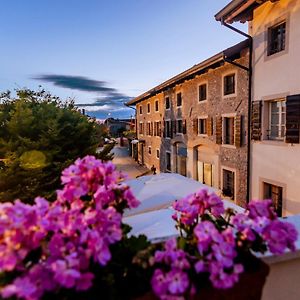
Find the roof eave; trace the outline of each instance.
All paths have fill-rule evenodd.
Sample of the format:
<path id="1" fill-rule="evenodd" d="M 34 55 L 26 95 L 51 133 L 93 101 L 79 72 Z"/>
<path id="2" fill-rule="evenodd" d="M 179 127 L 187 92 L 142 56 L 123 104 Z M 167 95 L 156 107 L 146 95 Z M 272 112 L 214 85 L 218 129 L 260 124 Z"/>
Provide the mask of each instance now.
<path id="1" fill-rule="evenodd" d="M 249 47 L 248 40 L 245 40 L 221 52 L 190 68 L 183 72 L 160 84 L 146 92 L 135 98 L 126 103 L 127 106 L 135 105 L 142 101 L 155 95 L 163 91 L 168 89 L 173 86 L 181 83 L 192 78 L 189 78 L 196 76 L 200 73 L 210 68 L 214 68 L 220 63 L 224 62 L 224 56 L 228 57 L 233 56 L 245 49 Z"/>

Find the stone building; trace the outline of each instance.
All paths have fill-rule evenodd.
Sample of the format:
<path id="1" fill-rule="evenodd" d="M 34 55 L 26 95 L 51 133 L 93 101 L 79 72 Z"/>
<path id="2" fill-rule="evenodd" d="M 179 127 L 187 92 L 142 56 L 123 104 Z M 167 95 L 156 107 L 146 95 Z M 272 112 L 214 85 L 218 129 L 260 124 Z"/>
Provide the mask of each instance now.
<path id="1" fill-rule="evenodd" d="M 194 179 L 221 190 L 225 196 L 230 198 L 240 205 L 245 206 L 247 194 L 247 161 L 248 149 L 247 145 L 248 125 L 248 42 L 247 40 L 223 51 L 168 80 L 127 103 L 136 106 L 136 116 L 137 136 L 139 141 L 138 150 L 139 162 L 150 168 L 154 165 L 159 172 L 175 172 Z"/>

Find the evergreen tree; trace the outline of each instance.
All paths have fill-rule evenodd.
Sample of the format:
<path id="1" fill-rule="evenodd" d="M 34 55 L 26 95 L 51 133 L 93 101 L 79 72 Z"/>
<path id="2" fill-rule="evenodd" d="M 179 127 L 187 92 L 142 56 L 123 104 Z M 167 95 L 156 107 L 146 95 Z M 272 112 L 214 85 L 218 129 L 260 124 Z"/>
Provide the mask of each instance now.
<path id="1" fill-rule="evenodd" d="M 103 125 L 99 125 L 92 119 L 81 114 L 74 106 L 73 101 L 63 102 L 58 98 L 42 90 L 36 91 L 25 89 L 17 91 L 16 97 L 12 97 L 9 91 L 0 95 L 0 201 L 11 201 L 17 198 L 29 203 L 38 195 L 53 199 L 56 191 L 60 186 L 60 172 L 77 158 L 88 154 L 98 156 L 105 160 L 111 158 L 110 153 L 96 153 L 97 148 L 105 135 L 105 129 Z"/>

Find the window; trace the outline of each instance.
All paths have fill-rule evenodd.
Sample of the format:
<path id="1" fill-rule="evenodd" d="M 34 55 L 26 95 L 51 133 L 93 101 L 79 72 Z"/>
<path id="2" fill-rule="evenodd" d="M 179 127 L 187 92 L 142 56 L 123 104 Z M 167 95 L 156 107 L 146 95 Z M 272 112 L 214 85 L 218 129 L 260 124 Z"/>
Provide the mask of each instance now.
<path id="1" fill-rule="evenodd" d="M 203 84 L 199 86 L 199 101 L 202 101 L 207 100 L 207 84 Z"/>
<path id="2" fill-rule="evenodd" d="M 167 138 L 171 138 L 171 121 L 169 120 L 170 121 L 165 121 L 165 135 Z"/>
<path id="3" fill-rule="evenodd" d="M 177 123 L 176 126 L 176 133 L 180 134 L 183 133 L 183 124 L 182 120 L 177 120 L 176 123 Z"/>
<path id="4" fill-rule="evenodd" d="M 159 159 L 160 157 L 160 150 L 158 148 L 156 151 L 156 158 Z"/>
<path id="5" fill-rule="evenodd" d="M 151 154 L 151 146 L 149 146 L 148 149 L 148 154 L 152 155 Z"/>
<path id="6" fill-rule="evenodd" d="M 207 119 L 205 118 L 201 118 L 203 119 L 199 119 L 198 126 L 199 124 L 198 133 L 201 134 L 207 134 Z"/>
<path id="7" fill-rule="evenodd" d="M 144 133 L 144 125 L 141 121 L 141 123 L 139 123 L 139 132 L 142 136 Z"/>
<path id="8" fill-rule="evenodd" d="M 170 152 L 166 152 L 166 170 L 171 172 L 171 154 Z"/>
<path id="9" fill-rule="evenodd" d="M 182 94 L 181 93 L 177 93 L 176 97 L 177 101 L 177 107 L 183 106 L 182 105 Z"/>
<path id="10" fill-rule="evenodd" d="M 161 136 L 161 123 L 160 121 L 156 121 L 154 124 L 154 136 Z"/>
<path id="11" fill-rule="evenodd" d="M 280 218 L 282 215 L 282 200 L 283 188 L 279 186 L 274 185 L 267 183 L 263 182 L 264 199 L 271 199 L 273 202 L 274 207 L 277 214 Z"/>
<path id="12" fill-rule="evenodd" d="M 152 135 L 152 126 L 151 122 L 148 122 L 147 125 L 147 135 L 150 136 Z"/>
<path id="13" fill-rule="evenodd" d="M 224 117 L 223 124 L 224 128 L 223 137 L 223 144 L 232 145 L 234 145 L 234 117 Z"/>
<path id="14" fill-rule="evenodd" d="M 228 95 L 236 93 L 235 92 L 235 74 L 231 74 L 224 77 L 224 95 Z"/>
<path id="15" fill-rule="evenodd" d="M 211 186 L 213 185 L 213 166 L 212 164 L 199 161 L 198 162 L 197 166 L 198 176 L 198 180 L 202 183 Z M 199 151 L 198 154 L 199 156 Z"/>
<path id="16" fill-rule="evenodd" d="M 235 186 L 235 175 L 234 171 L 223 169 L 223 183 L 222 192 L 224 195 L 225 196 L 229 197 L 233 200 L 234 200 Z"/>
<path id="17" fill-rule="evenodd" d="M 158 112 L 159 110 L 159 103 L 157 99 L 155 102 L 155 111 Z"/>
<path id="18" fill-rule="evenodd" d="M 268 29 L 268 54 L 269 56 L 284 50 L 285 49 L 286 33 L 286 23 L 284 22 L 280 24 L 279 24 Z"/>
<path id="19" fill-rule="evenodd" d="M 139 113 L 142 114 L 143 113 L 142 104 L 139 108 Z"/>
<path id="20" fill-rule="evenodd" d="M 278 101 L 273 101 L 269 102 L 269 121 L 268 138 L 271 139 L 279 140 L 283 140 L 285 135 L 286 107 L 286 101 L 284 100 L 276 100 Z"/>
<path id="21" fill-rule="evenodd" d="M 151 106 L 150 108 L 150 103 L 148 103 L 147 106 L 147 113 L 150 114 L 151 108 L 150 110 Z"/>
<path id="22" fill-rule="evenodd" d="M 165 107 L 166 109 L 170 109 L 170 99 L 171 98 L 167 97 L 165 99 Z"/>

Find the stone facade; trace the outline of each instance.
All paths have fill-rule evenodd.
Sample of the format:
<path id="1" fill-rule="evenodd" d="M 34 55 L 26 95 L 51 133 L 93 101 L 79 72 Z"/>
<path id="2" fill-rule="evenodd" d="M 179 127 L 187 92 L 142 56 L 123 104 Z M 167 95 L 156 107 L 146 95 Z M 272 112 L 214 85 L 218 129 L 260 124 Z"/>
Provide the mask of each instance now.
<path id="1" fill-rule="evenodd" d="M 176 84 L 136 103 L 137 113 L 137 134 L 139 141 L 139 161 L 150 168 L 154 165 L 158 172 L 177 172 L 205 183 L 223 191 L 239 205 L 245 206 L 247 190 L 247 160 L 248 84 L 248 72 L 227 62 L 219 65 L 211 68 L 199 75 Z M 234 93 L 224 96 L 224 77 L 234 74 Z M 244 49 L 236 62 L 248 67 L 248 49 Z M 199 101 L 199 85 L 206 85 L 206 100 Z M 228 195 L 228 188 L 232 182 L 234 186 Z M 170 101 L 170 108 L 166 109 L 167 97 Z M 167 158 L 171 158 L 169 170 L 167 164 Z M 178 107 L 180 100 L 179 93 L 181 93 L 182 105 Z M 168 138 L 168 125 L 170 130 Z"/>

